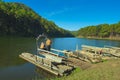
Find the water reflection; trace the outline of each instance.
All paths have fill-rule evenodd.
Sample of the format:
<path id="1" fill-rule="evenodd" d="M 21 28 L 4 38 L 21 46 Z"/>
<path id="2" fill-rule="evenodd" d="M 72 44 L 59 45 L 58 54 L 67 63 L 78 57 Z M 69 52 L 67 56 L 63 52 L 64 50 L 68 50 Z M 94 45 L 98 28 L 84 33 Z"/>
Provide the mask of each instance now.
<path id="1" fill-rule="evenodd" d="M 22 65 L 16 66 L 15 66 L 4 68 L 1 70 L 0 71 L 0 80 L 30 80 L 34 77 L 32 76 L 35 76 L 34 71 L 34 65 L 30 64 L 31 63 L 27 63 Z"/>
<path id="2" fill-rule="evenodd" d="M 23 52 L 34 52 L 35 54 L 35 45 L 33 39 L 29 38 L 13 38 L 10 37 L 6 38 L 0 38 L 0 46 L 1 44 L 0 49 L 0 56 L 1 54 L 0 59 L 0 64 L 1 62 L 0 67 L 4 67 L 5 69 L 5 67 L 14 66 L 20 65 L 24 63 L 25 63 L 25 61 L 21 59 L 20 59 L 18 55 L 22 53 Z"/>

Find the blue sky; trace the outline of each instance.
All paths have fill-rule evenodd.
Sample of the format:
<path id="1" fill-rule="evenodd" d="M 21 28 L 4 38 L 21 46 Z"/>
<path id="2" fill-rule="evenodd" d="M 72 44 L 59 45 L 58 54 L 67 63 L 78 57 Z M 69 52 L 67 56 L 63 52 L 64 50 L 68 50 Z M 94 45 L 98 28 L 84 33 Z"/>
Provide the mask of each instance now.
<path id="1" fill-rule="evenodd" d="M 85 27 L 91 25 L 96 25 L 106 23 L 110 24 L 117 23 L 119 20 L 120 22 L 120 0 L 5 0 L 3 1 L 10 2 L 20 2 L 30 7 L 31 8 L 40 15 L 48 20 L 55 22 L 59 27 L 69 30 L 77 30 L 83 27 Z"/>

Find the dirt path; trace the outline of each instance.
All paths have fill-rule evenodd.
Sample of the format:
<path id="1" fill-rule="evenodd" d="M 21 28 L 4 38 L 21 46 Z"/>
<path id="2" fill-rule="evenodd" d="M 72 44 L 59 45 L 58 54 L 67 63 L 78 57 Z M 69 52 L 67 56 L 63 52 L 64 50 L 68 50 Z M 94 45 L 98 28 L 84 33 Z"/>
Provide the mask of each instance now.
<path id="1" fill-rule="evenodd" d="M 92 66 L 92 64 L 81 60 L 76 58 L 69 58 L 68 60 L 68 64 L 74 65 L 75 67 L 79 67 L 84 70 L 85 69 L 86 69 Z"/>

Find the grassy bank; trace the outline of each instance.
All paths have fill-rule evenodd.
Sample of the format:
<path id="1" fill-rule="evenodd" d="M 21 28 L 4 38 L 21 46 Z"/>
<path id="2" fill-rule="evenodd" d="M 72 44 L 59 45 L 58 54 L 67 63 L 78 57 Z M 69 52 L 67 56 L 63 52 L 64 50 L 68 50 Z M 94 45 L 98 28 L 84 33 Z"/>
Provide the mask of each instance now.
<path id="1" fill-rule="evenodd" d="M 92 67 L 89 68 L 85 70 L 81 70 L 80 68 L 77 68 L 71 75 L 59 78 L 53 79 L 51 80 L 120 80 L 120 59 L 116 60 L 111 60 L 101 63 L 96 64 L 92 64 Z"/>

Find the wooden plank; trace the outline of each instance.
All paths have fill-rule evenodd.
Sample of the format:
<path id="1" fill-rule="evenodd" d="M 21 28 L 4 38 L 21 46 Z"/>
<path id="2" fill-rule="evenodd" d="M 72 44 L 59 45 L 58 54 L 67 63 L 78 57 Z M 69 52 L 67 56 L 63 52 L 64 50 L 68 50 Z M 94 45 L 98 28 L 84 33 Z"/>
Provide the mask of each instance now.
<path id="1" fill-rule="evenodd" d="M 107 48 L 111 48 L 120 50 L 120 47 L 108 46 L 106 45 L 103 47 Z"/>
<path id="2" fill-rule="evenodd" d="M 46 58 L 58 63 L 62 63 L 63 58 L 56 56 L 50 55 L 52 54 L 48 54 L 44 53 L 46 54 L 43 53 L 43 54 Z"/>
<path id="3" fill-rule="evenodd" d="M 61 51 L 63 50 L 53 49 L 54 48 L 50 49 L 57 52 L 66 53 L 70 54 L 69 53 L 71 52 Z"/>
<path id="4" fill-rule="evenodd" d="M 82 44 L 82 48 L 91 49 L 97 51 L 98 51 L 102 50 L 102 48 L 93 46 L 83 45 Z"/>
<path id="5" fill-rule="evenodd" d="M 58 56 L 60 55 L 58 54 L 56 54 L 52 52 L 45 50 L 39 48 L 37 49 L 40 53 L 40 51 L 46 52 L 53 55 Z"/>

